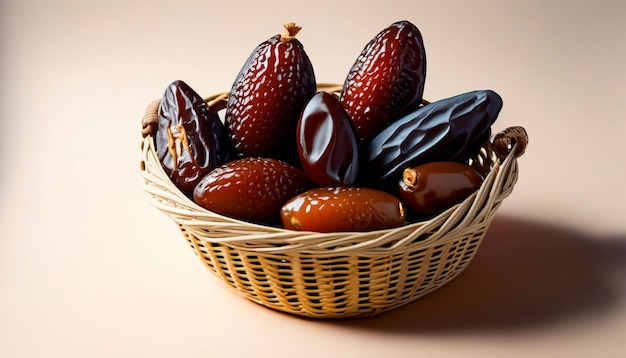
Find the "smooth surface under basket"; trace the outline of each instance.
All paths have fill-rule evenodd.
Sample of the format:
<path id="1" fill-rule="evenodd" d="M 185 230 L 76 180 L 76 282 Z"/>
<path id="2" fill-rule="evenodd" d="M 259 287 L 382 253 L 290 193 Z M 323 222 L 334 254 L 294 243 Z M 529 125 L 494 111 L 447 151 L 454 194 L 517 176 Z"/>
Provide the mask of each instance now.
<path id="1" fill-rule="evenodd" d="M 178 225 L 183 236 L 202 262 L 211 272 L 250 300 L 276 310 L 309 317 L 332 318 L 374 315 L 396 308 L 427 294 L 447 283 L 464 270 L 474 256 L 499 205 L 512 191 L 518 176 L 517 157 L 523 153 L 527 142 L 526 132 L 520 127 L 513 127 L 495 135 L 493 140 L 482 147 L 482 156 L 491 169 L 480 189 L 461 203 L 431 219 L 397 228 L 370 232 L 327 233 L 301 232 L 248 223 L 213 213 L 197 205 L 178 190 L 163 170 L 156 153 L 152 136 L 143 132 L 141 172 L 145 183 L 144 189 L 149 195 L 153 205 L 168 216 Z M 207 98 L 207 103 L 216 110 L 223 108 L 226 95 L 221 94 Z M 143 123 L 153 122 L 157 115 L 158 101 L 148 107 Z"/>

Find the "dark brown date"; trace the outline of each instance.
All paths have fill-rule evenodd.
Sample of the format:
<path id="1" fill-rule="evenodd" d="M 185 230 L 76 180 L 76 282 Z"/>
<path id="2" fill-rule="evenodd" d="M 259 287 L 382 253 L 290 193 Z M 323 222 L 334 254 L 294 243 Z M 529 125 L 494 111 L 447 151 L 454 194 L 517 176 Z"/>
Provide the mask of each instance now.
<path id="1" fill-rule="evenodd" d="M 301 165 L 306 174 L 319 186 L 337 186 L 352 185 L 357 180 L 359 161 L 359 147 L 350 119 L 336 97 L 326 92 L 317 92 L 306 105 L 300 117 L 297 128 L 297 149 Z"/>
<path id="2" fill-rule="evenodd" d="M 267 224 L 280 224 L 280 207 L 291 198 L 311 187 L 310 181 L 302 171 L 282 161 L 271 158 L 247 157 L 227 163 L 215 169 L 208 174 L 199 182 L 194 191 L 194 199 L 197 204 L 211 211 L 227 216 L 248 221 Z"/>
<path id="3" fill-rule="evenodd" d="M 435 161 L 461 161 L 468 156 L 485 140 L 502 107 L 502 99 L 496 92 L 489 90 L 479 90 L 462 94 L 425 105 L 397 120 L 375 137 L 368 145 L 364 153 L 367 172 L 362 168 L 363 180 L 373 184 L 400 177 L 404 169 Z"/>
<path id="4" fill-rule="evenodd" d="M 367 142 L 402 114 L 414 109 L 421 103 L 423 94 L 426 75 L 426 56 L 421 33 L 415 25 L 408 21 L 399 21 L 389 26 L 376 35 L 365 47 L 354 63 L 345 80 L 340 97 L 342 104 L 353 121 L 360 141 Z"/>
<path id="5" fill-rule="evenodd" d="M 428 163 L 412 168 L 405 169 L 398 185 L 400 197 L 408 207 L 422 214 L 437 214 L 462 201 L 479 188 L 483 179 L 478 172 L 466 164 L 455 162 L 442 161 Z"/>
<path id="6" fill-rule="evenodd" d="M 158 113 L 158 127 L 155 138 L 155 144 L 158 156 L 165 171 L 177 187 L 186 195 L 191 197 L 195 186 L 207 173 L 216 167 L 230 160 L 231 154 L 230 141 L 226 130 L 217 113 L 209 108 L 202 97 L 183 81 L 177 80 L 168 86 L 160 102 Z"/>
<path id="7" fill-rule="evenodd" d="M 295 37 L 301 28 L 292 23 L 285 24 L 285 33 L 271 37 L 257 46 L 253 51 L 239 72 L 231 88 L 225 114 L 225 122 L 235 148 L 238 157 L 254 156 L 271 157 L 288 160 L 297 159 L 295 144 L 295 132 L 299 116 L 306 102 L 316 93 L 316 83 L 313 68 L 301 42 Z"/>
<path id="8" fill-rule="evenodd" d="M 281 217 L 283 225 L 286 229 L 307 231 L 324 232 L 368 231 L 397 227 L 405 224 L 405 210 L 403 204 L 394 196 L 388 193 L 374 189 L 359 187 L 344 187 L 330 188 L 314 188 L 299 195 L 287 202 L 281 209 Z"/>

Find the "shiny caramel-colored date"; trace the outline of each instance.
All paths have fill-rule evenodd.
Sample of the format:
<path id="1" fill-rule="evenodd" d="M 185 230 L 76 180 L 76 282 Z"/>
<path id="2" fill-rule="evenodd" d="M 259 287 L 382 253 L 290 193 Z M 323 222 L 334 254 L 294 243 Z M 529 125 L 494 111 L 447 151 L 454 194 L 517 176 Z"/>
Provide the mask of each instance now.
<path id="1" fill-rule="evenodd" d="M 424 214 L 437 214 L 464 200 L 481 186 L 483 180 L 481 176 L 476 170 L 465 164 L 456 162 L 442 161 L 428 163 L 412 168 L 404 169 L 403 176 L 398 185 L 400 197 L 409 208 Z"/>
<path id="2" fill-rule="evenodd" d="M 311 189 L 293 198 L 284 205 L 281 210 L 281 219 L 284 227 L 288 229 L 305 231 L 326 232 L 369 231 L 398 227 L 405 224 L 405 211 L 404 206 L 399 199 L 388 193 L 370 188 L 358 187 L 340 187 L 332 188 L 327 187 Z"/>

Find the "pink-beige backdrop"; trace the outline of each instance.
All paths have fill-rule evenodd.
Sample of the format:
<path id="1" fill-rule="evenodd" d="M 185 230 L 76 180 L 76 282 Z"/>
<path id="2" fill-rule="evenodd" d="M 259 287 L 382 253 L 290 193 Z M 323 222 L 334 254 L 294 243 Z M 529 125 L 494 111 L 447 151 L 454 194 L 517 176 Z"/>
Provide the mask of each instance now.
<path id="1" fill-rule="evenodd" d="M 626 99 L 626 5 L 618 1 L 355 1 L 131 1 L 12 0 L 0 2 L 0 357 L 614 357 L 626 355 L 626 188 Z M 481 250 L 465 272 L 445 287 L 420 300 L 380 317 L 343 321 L 316 321 L 287 316 L 248 302 L 223 285 L 196 260 L 172 222 L 150 205 L 142 190 L 139 169 L 140 120 L 148 103 L 160 97 L 168 83 L 181 78 L 204 96 L 227 90 L 255 45 L 280 31 L 283 23 L 293 21 L 304 27 L 298 36 L 314 65 L 318 82 L 340 82 L 367 41 L 390 23 L 406 18 L 420 27 L 428 58 L 425 97 L 432 101 L 470 90 L 488 88 L 500 92 L 505 104 L 493 131 L 519 124 L 527 129 L 531 142 L 520 162 L 520 178 L 515 190 L 499 211 Z"/>

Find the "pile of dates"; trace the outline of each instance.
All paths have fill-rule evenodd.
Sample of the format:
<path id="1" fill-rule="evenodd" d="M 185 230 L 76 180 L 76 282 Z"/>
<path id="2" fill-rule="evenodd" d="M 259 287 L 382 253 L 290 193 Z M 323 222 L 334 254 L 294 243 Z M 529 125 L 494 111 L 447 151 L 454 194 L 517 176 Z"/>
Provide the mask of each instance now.
<path id="1" fill-rule="evenodd" d="M 426 71 L 426 58 L 421 32 L 410 21 L 399 21 L 382 30 L 368 42 L 350 69 L 340 90 L 329 92 L 318 89 L 312 64 L 296 34 L 301 28 L 292 23 L 286 24 L 283 33 L 270 37 L 255 48 L 234 80 L 224 108 L 218 112 L 207 105 L 204 99 L 184 82 L 177 80 L 168 86 L 161 100 L 153 136 L 158 156 L 166 172 L 176 186 L 199 205 L 213 212 L 246 221 L 290 229 L 322 232 L 365 231 L 391 228 L 432 217 L 462 201 L 479 188 L 486 174 L 470 166 L 471 159 L 491 134 L 491 127 L 502 107 L 502 98 L 492 90 L 478 90 L 431 102 L 423 100 Z"/>

